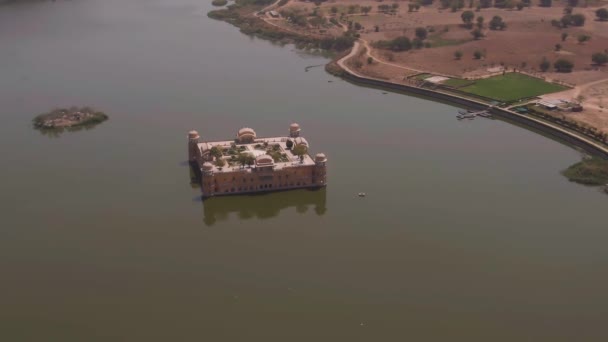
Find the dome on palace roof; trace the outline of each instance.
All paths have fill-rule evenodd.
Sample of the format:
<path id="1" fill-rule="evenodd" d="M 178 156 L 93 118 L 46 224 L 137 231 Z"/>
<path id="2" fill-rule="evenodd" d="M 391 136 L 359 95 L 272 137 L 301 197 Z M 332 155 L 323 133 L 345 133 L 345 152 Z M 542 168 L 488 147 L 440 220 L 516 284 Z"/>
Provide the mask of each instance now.
<path id="1" fill-rule="evenodd" d="M 255 136 L 256 135 L 255 131 L 252 128 L 246 127 L 239 129 L 238 134 L 239 136 L 248 134 L 251 135 Z"/>
<path id="2" fill-rule="evenodd" d="M 273 158 L 269 155 L 261 155 L 257 157 L 256 156 L 255 164 L 259 166 L 266 166 L 274 164 L 274 162 Z"/>
<path id="3" fill-rule="evenodd" d="M 299 124 L 295 123 L 292 123 L 290 126 L 290 130 L 296 130 L 300 129 L 300 128 Z"/>
<path id="4" fill-rule="evenodd" d="M 316 153 L 315 160 L 317 162 L 322 162 L 327 160 L 326 155 L 322 153 L 318 153 L 317 155 Z"/>
<path id="5" fill-rule="evenodd" d="M 198 139 L 200 137 L 197 131 L 195 130 L 193 130 L 188 133 L 189 140 L 190 139 Z"/>

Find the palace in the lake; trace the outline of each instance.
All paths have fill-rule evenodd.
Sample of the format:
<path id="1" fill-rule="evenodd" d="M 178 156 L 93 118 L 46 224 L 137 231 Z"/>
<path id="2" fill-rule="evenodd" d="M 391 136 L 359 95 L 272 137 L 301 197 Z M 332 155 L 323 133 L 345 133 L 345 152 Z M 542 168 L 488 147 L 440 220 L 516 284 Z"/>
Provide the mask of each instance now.
<path id="1" fill-rule="evenodd" d="M 300 136 L 300 126 L 294 123 L 289 126 L 289 136 L 280 137 L 258 138 L 255 131 L 250 128 L 243 128 L 238 131 L 235 139 L 228 141 L 202 142 L 197 131 L 190 131 L 188 135 L 188 150 L 190 163 L 201 184 L 203 197 L 263 192 L 304 188 L 318 188 L 326 186 L 326 168 L 327 158 L 323 153 L 319 153 L 312 157 L 308 154 L 309 145 L 306 139 Z"/>

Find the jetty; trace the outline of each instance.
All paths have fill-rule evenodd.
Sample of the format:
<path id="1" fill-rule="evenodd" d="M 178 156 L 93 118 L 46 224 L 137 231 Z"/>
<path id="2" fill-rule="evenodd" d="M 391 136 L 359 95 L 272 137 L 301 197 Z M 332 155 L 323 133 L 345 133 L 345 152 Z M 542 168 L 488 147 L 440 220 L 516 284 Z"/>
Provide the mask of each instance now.
<path id="1" fill-rule="evenodd" d="M 488 118 L 492 119 L 493 118 L 491 113 L 487 110 L 476 111 L 468 110 L 467 111 L 463 110 L 459 110 L 457 116 L 456 116 L 458 120 L 469 119 L 473 119 L 478 116 L 481 117 Z"/>

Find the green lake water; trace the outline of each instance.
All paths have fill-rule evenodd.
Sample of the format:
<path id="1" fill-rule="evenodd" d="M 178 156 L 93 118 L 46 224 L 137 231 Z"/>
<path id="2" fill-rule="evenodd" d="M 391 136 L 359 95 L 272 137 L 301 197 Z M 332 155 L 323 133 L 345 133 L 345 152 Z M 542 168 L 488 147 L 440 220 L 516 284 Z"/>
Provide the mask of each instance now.
<path id="1" fill-rule="evenodd" d="M 320 66 L 305 72 L 305 67 L 326 63 L 327 59 L 246 36 L 230 25 L 207 18 L 210 0 L 78 0 L 0 5 L 0 157 L 0 341 L 606 341 L 608 336 L 605 324 L 608 317 L 608 200 L 598 189 L 572 184 L 559 172 L 580 159 L 579 151 L 536 133 L 498 120 L 456 121 L 456 107 L 419 98 L 356 86 L 329 75 Z M 286 133 L 291 122 L 298 122 L 313 151 L 328 154 L 328 188 L 320 191 L 302 191 L 200 200 L 200 190 L 191 184 L 187 162 L 187 131 L 197 129 L 204 140 L 231 138 L 241 126 L 253 127 L 261 137 Z M 109 113 L 110 120 L 92 129 L 49 137 L 31 128 L 31 118 L 49 108 L 87 104 Z"/>

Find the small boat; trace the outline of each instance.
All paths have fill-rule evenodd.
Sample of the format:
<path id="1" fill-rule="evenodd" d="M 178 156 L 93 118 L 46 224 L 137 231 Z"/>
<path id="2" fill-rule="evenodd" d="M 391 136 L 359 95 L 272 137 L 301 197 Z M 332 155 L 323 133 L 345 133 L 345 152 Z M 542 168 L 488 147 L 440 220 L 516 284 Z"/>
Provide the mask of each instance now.
<path id="1" fill-rule="evenodd" d="M 365 197 L 366 195 L 367 194 L 363 192 L 359 192 L 358 195 L 358 197 Z"/>
<path id="2" fill-rule="evenodd" d="M 458 110 L 458 113 L 462 115 L 464 115 L 468 113 L 468 111 L 464 110 Z"/>

